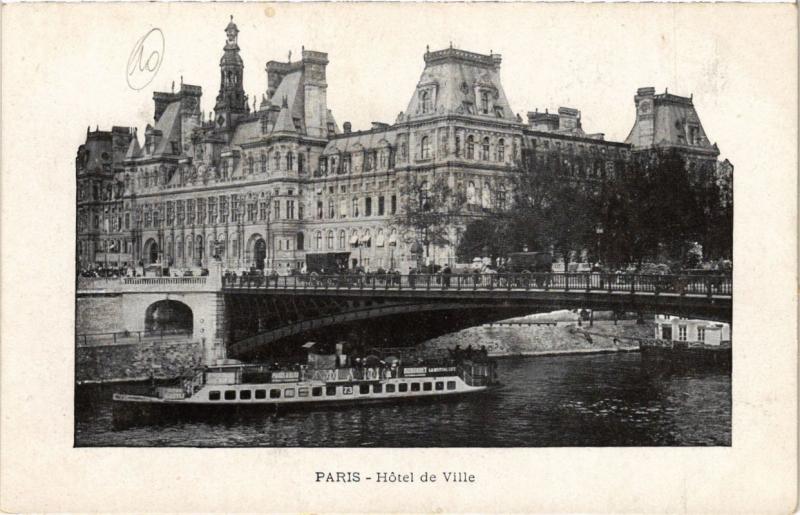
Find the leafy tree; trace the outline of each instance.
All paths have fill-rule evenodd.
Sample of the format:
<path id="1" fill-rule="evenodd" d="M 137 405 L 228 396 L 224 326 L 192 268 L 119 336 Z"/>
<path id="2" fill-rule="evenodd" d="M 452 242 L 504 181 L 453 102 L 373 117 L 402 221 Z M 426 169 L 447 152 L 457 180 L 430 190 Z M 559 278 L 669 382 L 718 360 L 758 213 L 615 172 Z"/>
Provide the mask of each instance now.
<path id="1" fill-rule="evenodd" d="M 453 229 L 461 222 L 464 200 L 454 193 L 444 177 L 435 177 L 430 179 L 413 174 L 409 174 L 404 182 L 400 187 L 400 206 L 394 221 L 401 229 L 401 233 L 407 243 L 419 243 L 423 246 L 425 258 L 430 257 L 430 245 L 440 246 L 452 245 Z"/>

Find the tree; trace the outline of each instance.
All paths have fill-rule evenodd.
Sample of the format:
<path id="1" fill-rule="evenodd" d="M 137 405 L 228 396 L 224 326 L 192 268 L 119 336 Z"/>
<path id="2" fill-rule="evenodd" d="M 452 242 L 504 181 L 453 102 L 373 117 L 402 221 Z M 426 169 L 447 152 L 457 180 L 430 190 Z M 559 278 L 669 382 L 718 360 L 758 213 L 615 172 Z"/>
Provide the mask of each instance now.
<path id="1" fill-rule="evenodd" d="M 440 176 L 431 178 L 410 173 L 400 188 L 400 204 L 398 212 L 393 221 L 399 226 L 406 242 L 411 244 L 418 243 L 423 246 L 425 258 L 430 257 L 430 245 L 441 246 L 452 244 L 452 235 L 454 228 L 463 221 L 461 214 L 464 203 L 464 199 L 454 193 L 447 183 L 446 178 Z"/>
<path id="2" fill-rule="evenodd" d="M 594 185 L 581 178 L 576 177 L 569 163 L 562 163 L 561 156 L 541 156 L 529 153 L 519 162 L 513 175 L 514 191 L 514 205 L 509 214 L 513 233 L 523 245 L 531 249 L 545 250 L 550 249 L 561 255 L 566 266 L 570 261 L 572 254 L 590 246 L 594 240 L 598 207 Z"/>

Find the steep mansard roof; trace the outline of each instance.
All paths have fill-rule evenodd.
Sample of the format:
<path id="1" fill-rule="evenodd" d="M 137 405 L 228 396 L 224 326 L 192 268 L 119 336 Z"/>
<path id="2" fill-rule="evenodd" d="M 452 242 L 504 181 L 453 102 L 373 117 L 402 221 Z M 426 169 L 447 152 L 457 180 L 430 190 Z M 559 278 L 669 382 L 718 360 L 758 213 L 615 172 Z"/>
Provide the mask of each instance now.
<path id="1" fill-rule="evenodd" d="M 132 138 L 129 146 L 125 155 L 125 160 L 135 159 L 141 156 L 142 152 L 141 148 L 138 141 L 138 137 L 135 133 Z"/>
<path id="2" fill-rule="evenodd" d="M 421 76 L 416 90 L 409 103 L 405 113 L 407 119 L 423 116 L 418 92 L 429 85 L 436 85 L 436 97 L 435 114 L 467 114 L 465 102 L 474 105 L 476 116 L 478 112 L 479 99 L 475 97 L 479 88 L 488 88 L 492 93 L 492 101 L 494 106 L 502 107 L 502 120 L 515 122 L 516 118 L 504 92 L 500 78 L 500 68 L 501 56 L 496 54 L 484 55 L 451 48 L 425 54 L 426 65 Z M 485 117 L 498 118 L 493 109 L 488 115 L 478 115 Z"/>
<path id="3" fill-rule="evenodd" d="M 707 150 L 716 150 L 714 145 L 710 142 L 704 130 L 691 98 L 666 93 L 652 96 L 652 105 L 653 127 L 652 131 L 642 123 L 639 115 L 625 142 L 636 147 L 664 146 L 675 145 L 689 146 Z M 697 127 L 697 138 L 696 142 L 690 142 L 689 127 Z"/>

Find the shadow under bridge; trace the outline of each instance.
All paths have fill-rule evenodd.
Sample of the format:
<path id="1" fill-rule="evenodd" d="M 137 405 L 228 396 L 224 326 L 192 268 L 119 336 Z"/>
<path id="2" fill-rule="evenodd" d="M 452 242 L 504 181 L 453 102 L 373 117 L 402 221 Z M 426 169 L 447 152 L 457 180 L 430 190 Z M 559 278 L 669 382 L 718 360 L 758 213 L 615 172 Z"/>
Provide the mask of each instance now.
<path id="1" fill-rule="evenodd" d="M 308 341 L 333 341 L 358 339 L 375 346 L 397 346 L 414 345 L 428 339 L 486 323 L 531 313 L 531 307 L 502 302 L 377 298 L 373 299 L 305 296 L 259 296 L 230 294 L 226 296 L 227 342 L 227 355 L 236 358 L 256 358 L 268 352 L 273 344 L 299 345 Z"/>

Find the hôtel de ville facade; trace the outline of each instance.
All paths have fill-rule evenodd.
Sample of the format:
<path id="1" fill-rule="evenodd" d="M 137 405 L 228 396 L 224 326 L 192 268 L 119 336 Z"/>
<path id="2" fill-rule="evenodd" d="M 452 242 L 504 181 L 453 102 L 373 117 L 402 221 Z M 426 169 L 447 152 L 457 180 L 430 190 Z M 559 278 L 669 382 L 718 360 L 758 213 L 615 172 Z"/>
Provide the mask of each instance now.
<path id="1" fill-rule="evenodd" d="M 245 96 L 237 25 L 232 21 L 226 26 L 218 95 L 210 116 L 201 111 L 202 87 L 181 82 L 177 91 L 153 93 L 154 119 L 142 135 L 127 127 L 114 127 L 109 131 L 89 130 L 77 153 L 77 265 L 139 266 L 158 263 L 178 268 L 204 268 L 216 254 L 227 269 L 274 269 L 283 274 L 302 267 L 309 253 L 350 253 L 347 265 L 407 271 L 418 263 L 414 238 L 397 226 L 396 215 L 402 207 L 404 183 L 442 180 L 467 203 L 465 211 L 479 217 L 485 208 L 502 209 L 511 201 L 509 174 L 524 151 L 540 159 L 560 159 L 573 176 L 594 181 L 612 180 L 635 152 L 655 148 L 677 148 L 692 167 L 704 168 L 730 180 L 732 165 L 718 161 L 719 151 L 706 136 L 691 98 L 639 88 L 634 97 L 635 122 L 625 142 L 614 142 L 583 131 L 580 110 L 562 107 L 555 113 L 533 111 L 523 119 L 509 104 L 501 82 L 501 56 L 480 54 L 453 48 L 425 52 L 422 74 L 406 105 L 393 124 L 375 122 L 368 130 L 353 131 L 347 121 L 340 126 L 326 103 L 328 54 L 304 49 L 299 60 L 266 62 L 266 89 L 259 99 Z M 439 263 L 455 261 L 454 244 L 430 249 L 430 258 Z M 460 227 L 453 227 L 452 241 L 457 243 Z"/>

